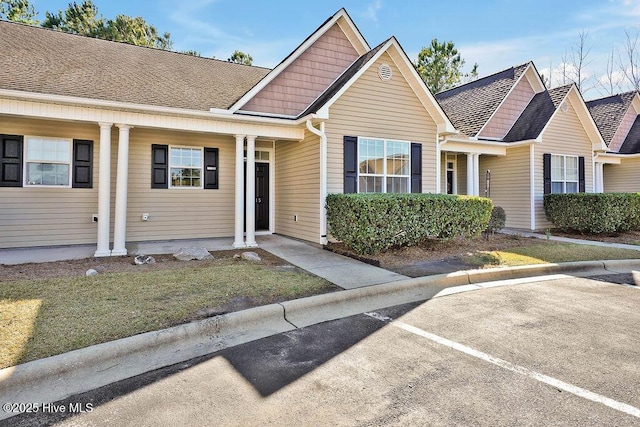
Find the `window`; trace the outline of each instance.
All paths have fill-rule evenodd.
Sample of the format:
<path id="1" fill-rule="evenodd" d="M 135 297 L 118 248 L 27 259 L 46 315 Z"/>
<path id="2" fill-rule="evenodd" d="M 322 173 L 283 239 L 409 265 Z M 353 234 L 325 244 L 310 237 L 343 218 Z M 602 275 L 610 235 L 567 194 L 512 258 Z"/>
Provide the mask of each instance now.
<path id="1" fill-rule="evenodd" d="M 579 164 L 577 156 L 551 155 L 551 193 L 579 193 Z"/>
<path id="2" fill-rule="evenodd" d="M 71 156 L 71 141 L 64 139 L 47 138 L 37 137 L 26 137 L 25 176 L 25 185 L 30 186 L 38 185 L 47 186 L 59 186 L 66 187 L 70 186 Z"/>
<path id="3" fill-rule="evenodd" d="M 170 188 L 202 188 L 202 149 L 196 148 L 170 147 L 170 171 L 171 179 Z"/>
<path id="4" fill-rule="evenodd" d="M 358 192 L 367 193 L 407 193 L 411 191 L 411 165 L 410 152 L 411 146 L 409 142 L 367 138 L 358 138 Z"/>

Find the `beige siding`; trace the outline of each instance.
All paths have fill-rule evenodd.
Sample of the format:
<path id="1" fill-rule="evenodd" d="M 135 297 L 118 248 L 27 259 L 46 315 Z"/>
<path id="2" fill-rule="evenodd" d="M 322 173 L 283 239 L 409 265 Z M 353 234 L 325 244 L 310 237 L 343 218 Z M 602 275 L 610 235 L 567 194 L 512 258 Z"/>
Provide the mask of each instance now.
<path id="1" fill-rule="evenodd" d="M 640 192 L 640 158 L 633 158 L 631 159 L 623 159 L 620 165 L 608 164 L 604 165 L 604 192 Z"/>
<path id="2" fill-rule="evenodd" d="M 494 205 L 502 207 L 506 214 L 506 227 L 525 229 L 530 229 L 530 175 L 529 146 L 507 149 L 507 157 L 480 155 L 479 162 L 481 179 L 479 188 L 481 196 L 485 194 L 486 188 L 486 171 L 491 170 L 490 195 Z"/>
<path id="3" fill-rule="evenodd" d="M 127 241 L 161 240 L 191 238 L 233 236 L 234 229 L 235 140 L 231 137 L 191 133 L 173 132 L 133 128 L 130 135 L 128 204 L 127 209 Z M 212 190 L 198 189 L 151 189 L 151 144 L 161 144 L 191 147 L 211 147 L 219 149 L 219 189 Z M 141 220 L 142 213 L 149 213 L 151 220 L 146 222 Z"/>
<path id="4" fill-rule="evenodd" d="M 503 138 L 508 132 L 534 96 L 535 93 L 527 78 L 522 78 L 492 117 L 488 122 L 482 131 L 478 136 L 492 138 Z"/>
<path id="5" fill-rule="evenodd" d="M 0 133 L 35 136 L 87 139 L 94 141 L 94 164 L 93 175 L 94 189 L 85 189 L 41 187 L 19 188 L 0 188 L 0 248 L 12 247 L 44 246 L 95 243 L 97 238 L 97 226 L 92 221 L 92 214 L 97 213 L 97 191 L 99 144 L 99 125 L 91 125 L 0 116 Z"/>
<path id="6" fill-rule="evenodd" d="M 275 232 L 281 234 L 320 243 L 320 174 L 319 163 L 320 155 L 319 138 L 308 131 L 305 138 L 302 142 L 280 141 L 276 143 L 275 195 L 276 201 L 275 226 Z"/>
<path id="7" fill-rule="evenodd" d="M 243 106 L 241 110 L 265 112 L 288 115 L 296 115 L 300 113 L 314 101 L 358 56 L 353 46 L 338 24 L 335 24 L 255 96 Z"/>
<path id="8" fill-rule="evenodd" d="M 328 193 L 343 193 L 343 136 L 361 136 L 401 140 L 422 143 L 423 169 L 423 192 L 436 192 L 436 125 L 398 69 L 389 55 L 385 53 L 331 106 L 326 131 L 328 139 Z M 390 65 L 394 76 L 390 81 L 382 81 L 377 74 L 378 66 L 383 63 Z"/>
<path id="9" fill-rule="evenodd" d="M 585 192 L 593 192 L 593 155 L 592 144 L 571 102 L 565 101 L 569 107 L 565 113 L 559 110 L 554 114 L 545 131 L 541 135 L 542 143 L 536 144 L 534 157 L 535 163 L 535 203 L 536 229 L 541 230 L 554 226 L 545 217 L 543 203 L 544 191 L 543 154 L 547 153 L 561 155 L 583 156 L 585 160 Z"/>
<path id="10" fill-rule="evenodd" d="M 457 194 L 467 194 L 467 156 L 463 154 L 458 154 L 457 157 Z"/>
<path id="11" fill-rule="evenodd" d="M 635 120 L 637 115 L 633 106 L 631 104 L 627 111 L 614 135 L 609 145 L 609 150 L 615 152 L 619 151 L 631 128 Z"/>

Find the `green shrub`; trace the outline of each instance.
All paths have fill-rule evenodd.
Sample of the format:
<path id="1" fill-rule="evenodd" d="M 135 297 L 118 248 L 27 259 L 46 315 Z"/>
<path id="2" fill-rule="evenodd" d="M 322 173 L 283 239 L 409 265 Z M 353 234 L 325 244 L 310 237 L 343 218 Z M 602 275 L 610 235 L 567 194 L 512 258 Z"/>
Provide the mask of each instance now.
<path id="1" fill-rule="evenodd" d="M 492 233 L 501 230 L 505 227 L 506 219 L 506 214 L 503 208 L 498 206 L 494 206 L 491 212 L 491 215 L 486 231 Z"/>
<path id="2" fill-rule="evenodd" d="M 396 246 L 414 245 L 428 238 L 442 238 L 446 239 L 461 236 L 468 237 L 477 235 L 486 229 L 491 214 L 492 204 L 489 199 L 464 196 L 424 194 L 330 194 L 327 198 L 327 215 L 329 230 L 332 236 L 341 241 L 353 250 L 361 254 L 374 254 Z"/>
<path id="3" fill-rule="evenodd" d="M 586 193 L 578 193 L 576 194 L 548 194 L 544 196 L 544 208 L 547 219 L 560 229 L 566 231 L 575 231 L 592 234 L 621 232 L 640 229 L 640 193 L 602 193 L 598 194 Z"/>

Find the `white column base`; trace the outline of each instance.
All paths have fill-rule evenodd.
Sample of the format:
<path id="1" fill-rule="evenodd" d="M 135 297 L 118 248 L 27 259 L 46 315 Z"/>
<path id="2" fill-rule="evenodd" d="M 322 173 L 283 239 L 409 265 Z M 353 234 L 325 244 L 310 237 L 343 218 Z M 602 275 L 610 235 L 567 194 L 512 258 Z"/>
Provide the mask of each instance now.
<path id="1" fill-rule="evenodd" d="M 108 257 L 112 255 L 111 251 L 97 251 L 94 253 L 94 257 Z"/>
<path id="2" fill-rule="evenodd" d="M 259 247 L 258 243 L 254 241 L 255 242 L 247 242 L 246 247 L 249 248 Z"/>
<path id="3" fill-rule="evenodd" d="M 242 248 L 244 248 L 248 246 L 243 242 L 234 242 L 232 245 L 232 247 L 237 249 Z"/>
<path id="4" fill-rule="evenodd" d="M 111 256 L 126 256 L 127 254 L 127 249 L 115 249 L 111 251 Z"/>

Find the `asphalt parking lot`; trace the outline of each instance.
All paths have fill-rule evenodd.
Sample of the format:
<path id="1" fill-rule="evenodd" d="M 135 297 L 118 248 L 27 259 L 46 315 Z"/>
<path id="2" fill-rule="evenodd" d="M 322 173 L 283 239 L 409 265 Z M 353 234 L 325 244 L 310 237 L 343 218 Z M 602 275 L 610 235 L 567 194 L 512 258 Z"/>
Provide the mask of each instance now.
<path id="1" fill-rule="evenodd" d="M 146 374 L 67 399 L 60 405 L 81 404 L 92 411 L 79 414 L 26 414 L 4 421 L 14 425 L 259 425 L 520 425 L 632 426 L 640 423 L 640 288 L 611 282 L 633 283 L 629 274 L 586 279 L 566 278 L 490 288 L 432 299 L 426 302 L 395 307 L 316 325 L 237 346 L 208 356 Z"/>

